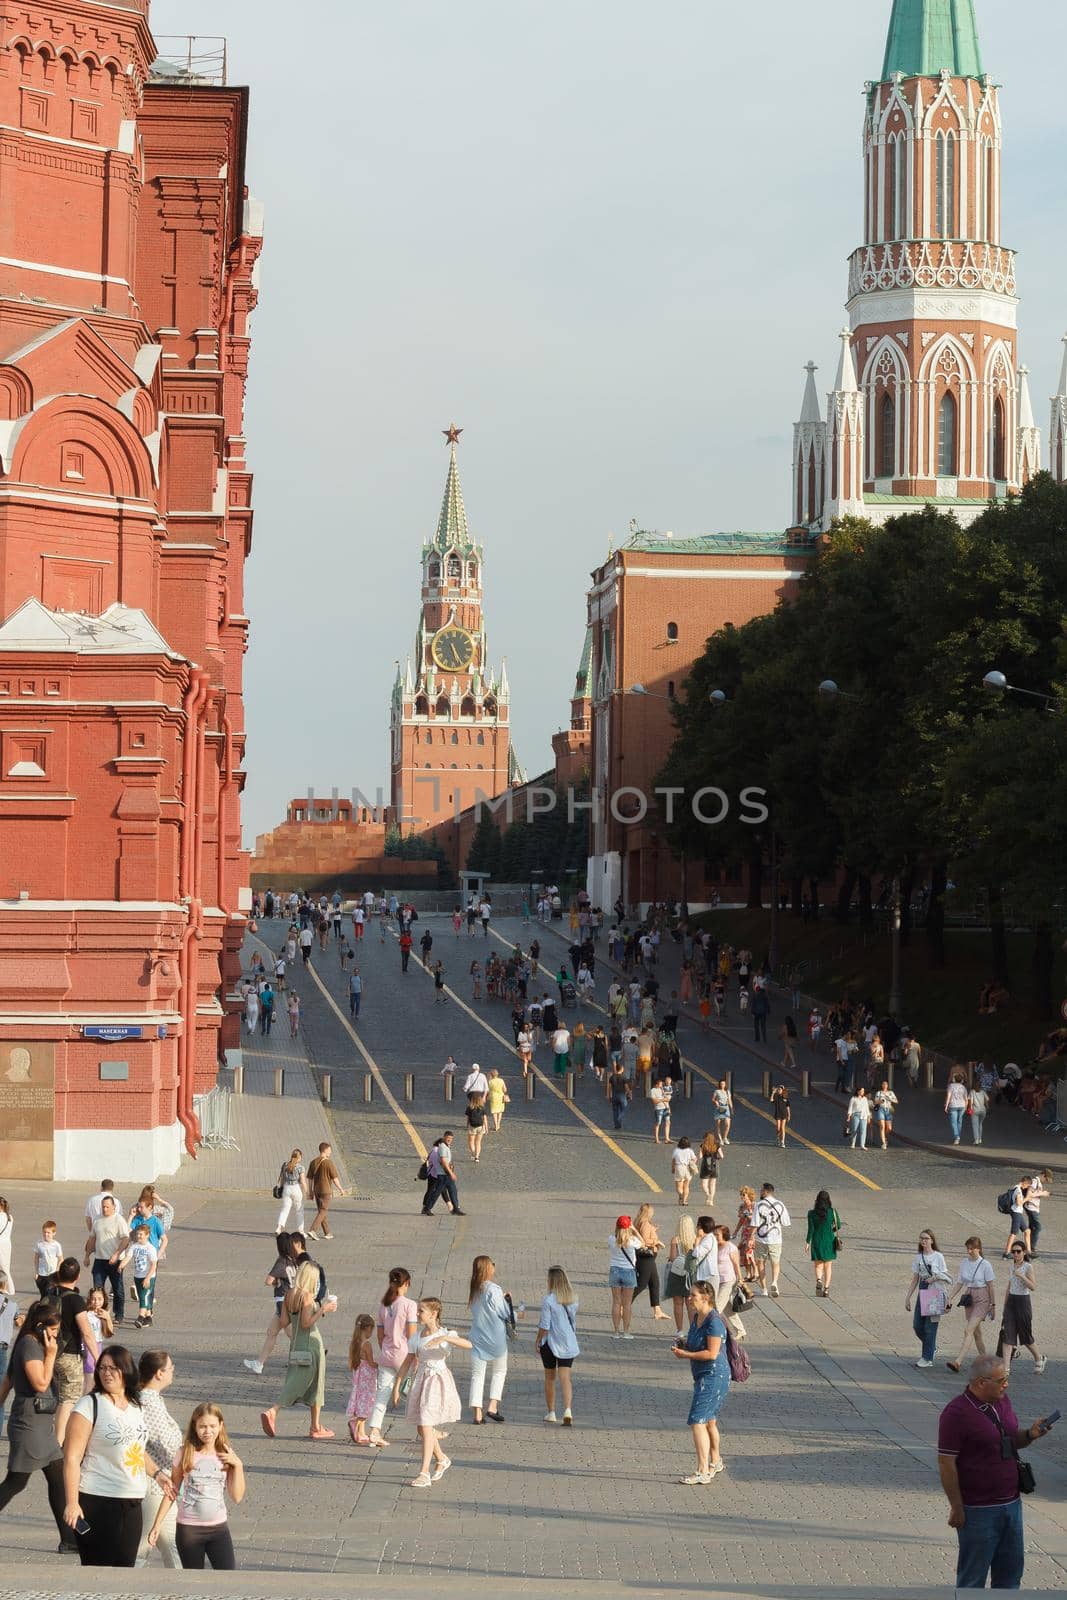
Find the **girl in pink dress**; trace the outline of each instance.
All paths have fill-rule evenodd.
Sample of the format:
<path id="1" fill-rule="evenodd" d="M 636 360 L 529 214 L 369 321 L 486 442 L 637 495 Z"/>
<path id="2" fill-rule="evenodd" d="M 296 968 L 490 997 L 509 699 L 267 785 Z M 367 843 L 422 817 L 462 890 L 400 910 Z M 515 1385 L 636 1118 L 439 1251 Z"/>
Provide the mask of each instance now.
<path id="1" fill-rule="evenodd" d="M 378 1364 L 375 1358 L 373 1341 L 375 1325 L 375 1319 L 365 1313 L 356 1318 L 350 1345 L 348 1363 L 352 1378 L 352 1387 L 346 1411 L 350 1435 L 354 1444 L 369 1447 L 373 1442 L 366 1432 L 366 1423 L 374 1407 L 378 1374 Z"/>
<path id="2" fill-rule="evenodd" d="M 441 1326 L 442 1304 L 436 1297 L 421 1300 L 418 1307 L 418 1328 L 409 1345 L 409 1353 L 397 1374 L 394 1389 L 394 1404 L 398 1403 L 407 1374 L 416 1365 L 417 1374 L 410 1391 L 406 1416 L 416 1424 L 422 1447 L 421 1471 L 411 1482 L 412 1487 L 427 1488 L 442 1477 L 452 1463 L 440 1448 L 441 1427 L 461 1420 L 462 1408 L 456 1385 L 447 1364 L 449 1346 L 471 1350 L 472 1343 L 458 1334 Z"/>

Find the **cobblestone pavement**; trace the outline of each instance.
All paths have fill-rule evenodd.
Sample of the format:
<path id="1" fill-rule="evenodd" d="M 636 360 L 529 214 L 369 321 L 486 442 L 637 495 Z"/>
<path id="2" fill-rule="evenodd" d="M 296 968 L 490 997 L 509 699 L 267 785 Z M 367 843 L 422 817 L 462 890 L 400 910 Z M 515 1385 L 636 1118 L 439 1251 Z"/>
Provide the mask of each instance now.
<path id="1" fill-rule="evenodd" d="M 249 1497 L 232 1518 L 241 1566 L 358 1578 L 360 1594 L 423 1589 L 425 1582 L 567 1584 L 571 1592 L 656 1589 L 744 1594 L 895 1593 L 951 1584 L 955 1553 L 933 1457 L 938 1410 L 962 1382 L 942 1367 L 916 1372 L 917 1347 L 902 1305 L 918 1228 L 933 1224 L 953 1265 L 968 1232 L 983 1231 L 1003 1289 L 1002 1223 L 992 1204 L 1001 1176 L 920 1151 L 852 1152 L 840 1146 L 839 1112 L 819 1100 L 798 1105 L 799 1142 L 779 1152 L 759 1111 L 759 1062 L 720 1037 L 684 1036 L 682 1049 L 709 1072 L 733 1068 L 743 1098 L 714 1210 L 731 1218 L 738 1184 L 770 1177 L 792 1212 L 780 1301 L 762 1301 L 746 1316 L 754 1375 L 732 1391 L 721 1418 L 727 1471 L 707 1489 L 685 1489 L 676 1481 L 691 1468 L 687 1371 L 669 1355 L 670 1334 L 641 1307 L 630 1345 L 609 1339 L 606 1244 L 615 1214 L 650 1198 L 666 1235 L 676 1212 L 666 1152 L 652 1145 L 647 1107 L 634 1105 L 631 1127 L 616 1137 L 594 1082 L 580 1084 L 574 1109 L 540 1082 L 534 1103 L 523 1102 L 503 1005 L 468 1006 L 470 944 L 436 928 L 455 997 L 435 1008 L 429 978 L 415 966 L 402 977 L 395 943 L 370 939 L 359 957 L 368 983 L 357 1037 L 411 1122 L 407 1128 L 379 1092 L 368 1106 L 360 1098 L 368 1064 L 344 1024 L 343 984 L 333 949 L 318 963 L 324 989 L 342 1008 L 339 1018 L 309 974 L 297 974 L 305 1011 L 302 1044 L 314 1070 L 334 1073 L 334 1106 L 324 1117 L 357 1185 L 357 1196 L 333 1206 L 335 1241 L 316 1245 L 342 1309 L 329 1325 L 328 1445 L 309 1442 L 303 1413 L 285 1412 L 274 1444 L 259 1432 L 258 1412 L 282 1387 L 280 1356 L 256 1379 L 240 1363 L 257 1345 L 271 1308 L 262 1280 L 272 1258 L 272 1172 L 289 1147 L 295 1102 L 258 1097 L 262 1172 L 241 1153 L 217 1190 L 175 1183 L 175 1239 L 160 1284 L 154 1342 L 167 1345 L 177 1364 L 170 1409 L 183 1421 L 195 1400 L 218 1399 L 249 1469 Z M 581 1297 L 574 1430 L 547 1428 L 530 1314 L 511 1353 L 504 1427 L 452 1427 L 453 1470 L 431 1492 L 412 1491 L 413 1440 L 401 1416 L 390 1418 L 391 1449 L 369 1458 L 344 1440 L 345 1352 L 354 1314 L 374 1309 L 389 1267 L 403 1261 L 420 1292 L 442 1294 L 449 1325 L 464 1328 L 470 1259 L 483 1250 L 493 1254 L 501 1283 L 535 1310 L 550 1262 L 564 1262 Z M 463 1218 L 418 1217 L 417 1146 L 452 1124 L 462 1150 L 460 1103 L 445 1110 L 439 1070 L 449 1049 L 465 1067 L 472 1059 L 505 1068 L 513 1100 L 479 1167 L 459 1157 Z M 1067 1256 L 1060 1249 L 1062 1206 L 1048 1202 L 1035 1320 L 1050 1366 L 1039 1378 L 1025 1359 L 1013 1370 L 1012 1397 L 1025 1421 L 1053 1408 L 1061 1398 L 1067 1330 Z M 1026 1504 L 1028 1588 L 1067 1588 L 1067 1436 L 1057 1430 L 1031 1453 L 1040 1489 Z M 0 1521 L 0 1564 L 27 1574 L 22 1600 L 60 1565 L 40 1481 Z M 22 1282 L 40 1216 L 56 1214 L 64 1243 L 80 1242 L 84 1186 L 9 1184 Z M 846 1241 L 829 1300 L 815 1300 L 803 1248 L 804 1212 L 825 1185 L 844 1218 Z M 707 1083 L 698 1077 L 694 1100 L 679 1105 L 675 1130 L 699 1134 L 707 1120 Z M 133 1589 L 145 1600 L 164 1578 L 155 1570 Z M 415 1074 L 415 1103 L 402 1105 L 403 1073 Z M 465 1398 L 467 1357 L 459 1352 L 454 1365 Z M 949 1316 L 943 1355 L 958 1334 Z"/>

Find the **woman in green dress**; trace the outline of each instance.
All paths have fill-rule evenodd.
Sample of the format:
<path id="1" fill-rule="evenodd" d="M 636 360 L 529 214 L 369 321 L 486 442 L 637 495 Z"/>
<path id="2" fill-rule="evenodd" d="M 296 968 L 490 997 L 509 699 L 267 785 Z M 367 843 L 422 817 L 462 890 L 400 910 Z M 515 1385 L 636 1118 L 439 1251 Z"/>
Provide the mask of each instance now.
<path id="1" fill-rule="evenodd" d="M 809 1252 L 814 1269 L 817 1297 L 829 1297 L 832 1269 L 839 1247 L 838 1237 L 841 1223 L 838 1213 L 834 1209 L 827 1191 L 823 1190 L 817 1194 L 814 1206 L 807 1214 L 807 1238 L 805 1247 Z"/>
<path id="2" fill-rule="evenodd" d="M 571 1064 L 579 1077 L 584 1075 L 588 1046 L 588 1037 L 583 1023 L 577 1022 L 572 1034 L 570 1056 Z"/>
<path id="3" fill-rule="evenodd" d="M 300 1405 L 309 1406 L 311 1425 L 309 1437 L 314 1440 L 328 1440 L 335 1436 L 333 1431 L 322 1427 L 321 1416 L 325 1386 L 325 1353 L 318 1325 L 321 1318 L 336 1310 L 336 1300 L 329 1296 L 320 1306 L 315 1299 L 319 1283 L 319 1268 L 307 1262 L 298 1272 L 295 1283 L 285 1296 L 280 1313 L 281 1328 L 289 1332 L 290 1348 L 285 1385 L 277 1403 L 261 1414 L 262 1430 L 273 1439 L 276 1435 L 277 1412 L 281 1408 Z"/>

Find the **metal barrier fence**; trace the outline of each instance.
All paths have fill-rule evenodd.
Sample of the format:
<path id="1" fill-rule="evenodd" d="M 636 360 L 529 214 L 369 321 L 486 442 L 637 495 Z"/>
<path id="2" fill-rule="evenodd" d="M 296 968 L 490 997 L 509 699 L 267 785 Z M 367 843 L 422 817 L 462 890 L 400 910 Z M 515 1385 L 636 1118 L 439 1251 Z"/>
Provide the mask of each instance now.
<path id="1" fill-rule="evenodd" d="M 203 1148 L 237 1150 L 241 1149 L 231 1133 L 232 1092 L 216 1084 L 209 1093 L 193 1096 L 193 1109 L 200 1127 L 200 1144 Z"/>

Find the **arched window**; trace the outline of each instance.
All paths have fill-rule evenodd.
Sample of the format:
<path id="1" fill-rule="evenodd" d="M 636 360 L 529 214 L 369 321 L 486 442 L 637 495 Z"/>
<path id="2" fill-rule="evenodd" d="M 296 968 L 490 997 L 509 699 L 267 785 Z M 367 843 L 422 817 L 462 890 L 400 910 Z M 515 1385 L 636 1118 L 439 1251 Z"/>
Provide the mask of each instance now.
<path id="1" fill-rule="evenodd" d="M 942 477 L 956 477 L 958 472 L 958 418 L 957 403 L 951 391 L 946 390 L 941 399 L 938 415 L 938 475 Z"/>
<path id="2" fill-rule="evenodd" d="M 1006 481 L 1005 423 L 1004 399 L 998 396 L 995 401 L 993 412 L 993 479 L 999 482 Z"/>
<path id="3" fill-rule="evenodd" d="M 900 159 L 901 141 L 893 136 L 888 142 L 886 149 L 886 237 L 890 240 L 894 240 L 899 236 L 898 215 L 900 196 Z"/>
<path id="4" fill-rule="evenodd" d="M 483 731 L 479 731 L 477 734 L 477 743 L 480 745 L 484 745 L 485 740 Z"/>
<path id="5" fill-rule="evenodd" d="M 666 635 L 668 642 L 677 642 L 679 635 L 679 630 L 677 622 L 669 621 L 666 626 Z"/>
<path id="6" fill-rule="evenodd" d="M 878 476 L 885 478 L 893 478 L 896 472 L 896 413 L 895 396 L 888 390 L 882 397 L 879 422 L 880 427 L 879 469 Z"/>
<path id="7" fill-rule="evenodd" d="M 941 238 L 953 238 L 956 234 L 956 138 L 952 133 L 938 132 L 935 143 L 936 158 L 935 169 L 935 234 Z"/>
<path id="8" fill-rule="evenodd" d="M 476 586 L 478 581 L 478 566 L 477 562 L 473 561 L 468 564 L 468 581 L 471 586 Z"/>
<path id="9" fill-rule="evenodd" d="M 476 713 L 476 708 L 474 699 L 470 696 L 465 696 L 462 702 L 460 710 L 463 717 L 473 717 Z"/>
<path id="10" fill-rule="evenodd" d="M 667 686 L 667 696 L 669 700 L 674 700 L 675 696 L 675 680 L 669 680 Z"/>
<path id="11" fill-rule="evenodd" d="M 457 731 L 453 731 L 451 738 L 451 743 L 456 746 L 459 742 L 459 736 Z"/>
<path id="12" fill-rule="evenodd" d="M 428 581 L 432 584 L 436 584 L 440 578 L 440 565 L 438 561 L 433 561 L 429 564 L 428 573 Z"/>
<path id="13" fill-rule="evenodd" d="M 427 697 L 421 695 L 416 698 L 415 705 L 415 711 L 416 715 L 425 716 L 429 716 L 429 706 Z"/>
<path id="14" fill-rule="evenodd" d="M 985 227 L 985 236 L 988 241 L 995 243 L 997 238 L 997 203 L 995 181 L 996 168 L 993 140 L 986 141 L 983 154 L 982 167 L 984 174 L 985 205 L 982 220 Z"/>
<path id="15" fill-rule="evenodd" d="M 449 713 L 449 702 L 446 696 L 443 695 L 438 698 L 435 709 L 438 716 L 448 717 Z"/>
<path id="16" fill-rule="evenodd" d="M 447 567 L 448 578 L 450 582 L 460 582 L 462 573 L 462 568 L 461 563 L 457 557 L 449 557 Z"/>
<path id="17" fill-rule="evenodd" d="M 491 696 L 486 698 L 483 709 L 486 716 L 492 717 L 496 716 L 497 708 L 495 700 Z"/>

